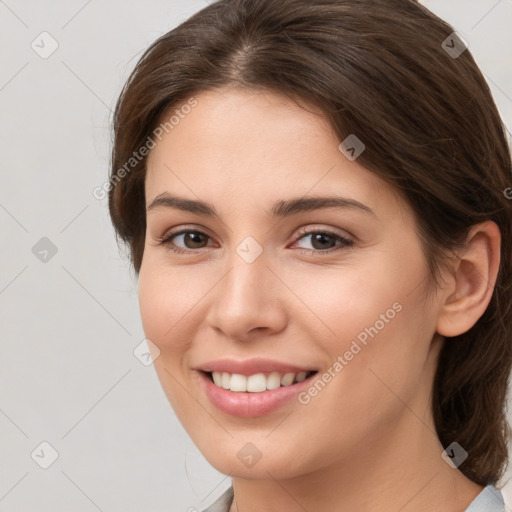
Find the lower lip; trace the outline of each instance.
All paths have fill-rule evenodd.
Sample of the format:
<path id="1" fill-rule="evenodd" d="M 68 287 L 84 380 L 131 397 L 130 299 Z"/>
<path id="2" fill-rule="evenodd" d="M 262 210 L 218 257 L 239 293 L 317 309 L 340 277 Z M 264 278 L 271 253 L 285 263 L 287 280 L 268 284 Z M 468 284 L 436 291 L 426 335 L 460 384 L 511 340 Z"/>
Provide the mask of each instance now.
<path id="1" fill-rule="evenodd" d="M 243 417 L 258 417 L 272 412 L 279 408 L 289 401 L 296 397 L 302 391 L 310 385 L 312 379 L 317 373 L 313 374 L 303 381 L 295 384 L 261 392 L 235 392 L 216 386 L 205 372 L 199 371 L 200 379 L 206 393 L 210 400 L 217 408 L 223 412 L 234 416 Z"/>

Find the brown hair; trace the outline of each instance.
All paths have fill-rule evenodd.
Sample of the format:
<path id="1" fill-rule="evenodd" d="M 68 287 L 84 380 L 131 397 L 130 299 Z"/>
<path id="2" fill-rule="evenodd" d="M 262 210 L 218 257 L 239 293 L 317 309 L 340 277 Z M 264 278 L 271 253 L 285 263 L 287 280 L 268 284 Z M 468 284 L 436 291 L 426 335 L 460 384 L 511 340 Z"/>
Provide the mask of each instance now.
<path id="1" fill-rule="evenodd" d="M 124 87 L 116 105 L 113 123 L 114 137 L 108 207 L 118 238 L 129 246 L 131 262 L 138 276 L 142 260 L 146 225 L 144 187 L 146 157 L 136 160 L 128 171 L 125 165 L 147 142 L 165 113 L 199 92 L 229 86 L 275 91 L 319 108 L 342 141 L 353 133 L 367 146 L 357 161 L 401 191 L 417 216 L 418 231 L 433 278 L 436 283 L 445 253 L 462 247 L 468 231 L 474 224 L 490 219 L 499 226 L 502 237 L 500 269 L 491 302 L 483 315 L 469 331 L 443 344 L 434 384 L 432 403 L 438 437 L 445 448 L 455 440 L 470 454 L 458 469 L 479 485 L 495 484 L 501 477 L 506 463 L 510 429 L 505 413 L 508 380 L 512 361 L 512 208 L 503 191 L 511 185 L 511 159 L 504 128 L 485 80 L 467 49 L 457 56 L 447 48 L 463 49 L 452 35 L 452 27 L 412 0 L 220 0 L 208 6 L 154 42 L 143 54 Z"/>

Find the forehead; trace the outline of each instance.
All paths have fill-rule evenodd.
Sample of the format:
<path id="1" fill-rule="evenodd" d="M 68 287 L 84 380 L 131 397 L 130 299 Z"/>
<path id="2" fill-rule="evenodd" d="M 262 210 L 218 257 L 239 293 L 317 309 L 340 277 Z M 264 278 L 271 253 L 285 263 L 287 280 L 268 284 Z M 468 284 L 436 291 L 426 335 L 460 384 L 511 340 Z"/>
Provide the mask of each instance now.
<path id="1" fill-rule="evenodd" d="M 180 110 L 180 105 L 175 105 L 163 120 L 175 114 L 174 124 L 163 133 L 148 157 L 146 180 L 146 203 L 167 190 L 191 198 L 196 196 L 214 203 L 219 199 L 241 208 L 253 203 L 272 203 L 287 196 L 335 193 L 376 205 L 397 199 L 395 193 L 386 182 L 354 161 L 350 161 L 337 149 L 340 142 L 330 125 L 317 109 L 301 107 L 285 96 L 277 93 L 237 89 L 227 89 L 201 93 L 194 96 L 196 103 L 194 108 Z"/>
<path id="2" fill-rule="evenodd" d="M 204 92 L 194 96 L 197 105 L 179 118 L 172 114 L 184 108 L 185 102 L 174 106 L 162 118 L 160 126 L 164 126 L 165 121 L 173 117 L 175 123 L 162 133 L 162 139 L 151 152 L 150 161 L 164 155 L 177 160 L 184 157 L 201 158 L 216 161 L 221 158 L 228 163 L 229 159 L 246 163 L 251 157 L 259 156 L 253 167 L 257 167 L 265 159 L 276 161 L 294 160 L 307 153 L 315 140 L 329 138 L 329 143 L 335 143 L 332 131 L 321 114 L 306 111 L 285 96 L 274 92 L 231 88 Z"/>

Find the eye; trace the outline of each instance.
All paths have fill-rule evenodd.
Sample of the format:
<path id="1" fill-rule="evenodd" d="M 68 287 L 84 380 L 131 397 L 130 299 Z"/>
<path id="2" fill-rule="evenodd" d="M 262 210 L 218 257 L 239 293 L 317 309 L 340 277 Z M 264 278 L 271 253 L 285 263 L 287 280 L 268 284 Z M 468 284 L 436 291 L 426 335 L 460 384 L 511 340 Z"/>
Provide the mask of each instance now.
<path id="1" fill-rule="evenodd" d="M 299 237 L 295 239 L 295 243 L 310 237 L 313 249 L 308 249 L 300 248 L 299 251 L 309 254 L 324 254 L 338 251 L 354 245 L 354 241 L 337 233 L 324 229 L 311 230 L 303 229 L 299 231 Z M 181 229 L 180 231 L 168 233 L 158 240 L 158 244 L 166 247 L 176 253 L 181 254 L 189 254 L 195 252 L 208 246 L 206 244 L 210 236 L 201 231 L 192 229 Z M 175 239 L 180 241 L 186 247 L 182 248 L 175 244 Z M 340 242 L 337 247 L 331 247 L 332 243 L 336 244 L 336 241 Z"/>
<path id="2" fill-rule="evenodd" d="M 324 254 L 338 251 L 354 245 L 354 241 L 337 233 L 325 229 L 309 230 L 304 230 L 304 229 L 299 232 L 300 237 L 295 240 L 300 241 L 306 239 L 307 237 L 311 237 L 311 244 L 314 249 L 300 249 L 301 252 L 304 251 L 309 254 Z M 339 244 L 337 248 L 330 245 L 337 240 Z M 326 245 L 331 247 L 326 247 Z"/>
<path id="3" fill-rule="evenodd" d="M 204 248 L 200 245 L 210 237 L 203 232 L 197 230 L 187 229 L 182 229 L 180 231 L 164 235 L 165 236 L 158 240 L 158 244 L 166 247 L 174 252 L 184 254 L 194 252 L 194 249 L 199 249 Z M 180 237 L 185 246 L 186 251 L 175 245 L 175 243 L 171 240 L 175 239 L 179 239 Z"/>

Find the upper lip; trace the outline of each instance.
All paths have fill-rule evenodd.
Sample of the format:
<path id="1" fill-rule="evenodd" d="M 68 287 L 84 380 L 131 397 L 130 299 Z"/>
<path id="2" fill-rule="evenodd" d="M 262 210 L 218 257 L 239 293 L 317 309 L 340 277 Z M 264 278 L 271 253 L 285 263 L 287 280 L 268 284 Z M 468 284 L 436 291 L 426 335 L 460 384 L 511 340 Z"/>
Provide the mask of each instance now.
<path id="1" fill-rule="evenodd" d="M 289 373 L 296 373 L 314 371 L 312 368 L 307 368 L 274 360 L 263 358 L 254 358 L 243 360 L 237 360 L 229 358 L 223 358 L 207 362 L 196 368 L 205 372 L 212 372 L 214 371 L 239 374 L 247 376 L 259 373 L 277 372 L 282 374 Z"/>

